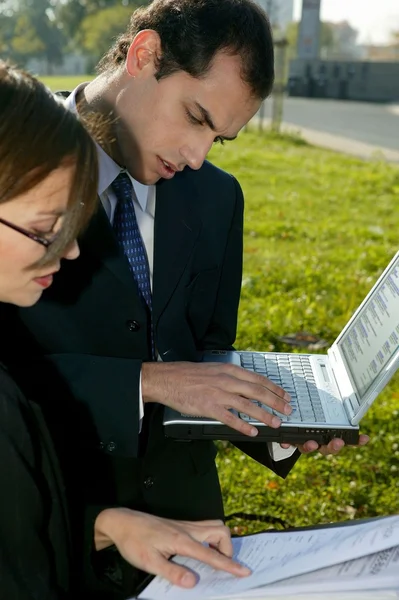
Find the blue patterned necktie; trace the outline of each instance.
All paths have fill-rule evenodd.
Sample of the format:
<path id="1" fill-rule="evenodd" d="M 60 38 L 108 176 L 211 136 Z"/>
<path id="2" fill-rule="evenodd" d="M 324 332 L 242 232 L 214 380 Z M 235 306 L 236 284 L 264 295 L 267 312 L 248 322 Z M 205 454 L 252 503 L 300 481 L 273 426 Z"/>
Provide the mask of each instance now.
<path id="1" fill-rule="evenodd" d="M 145 301 L 151 313 L 152 310 L 152 301 L 149 266 L 146 251 L 137 222 L 133 201 L 133 186 L 129 177 L 125 172 L 121 172 L 112 184 L 117 200 L 117 204 L 114 216 L 113 228 L 118 241 L 126 256 L 129 262 L 130 268 L 141 294 Z M 151 335 L 152 357 L 155 355 L 153 334 L 151 322 Z"/>

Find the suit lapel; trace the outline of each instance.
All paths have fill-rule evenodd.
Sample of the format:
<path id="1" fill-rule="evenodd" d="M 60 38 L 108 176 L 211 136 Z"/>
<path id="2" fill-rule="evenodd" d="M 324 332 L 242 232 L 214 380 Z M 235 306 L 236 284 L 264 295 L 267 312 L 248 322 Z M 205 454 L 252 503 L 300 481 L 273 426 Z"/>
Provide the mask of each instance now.
<path id="1" fill-rule="evenodd" d="M 164 180 L 157 184 L 154 240 L 153 316 L 155 325 L 181 278 L 195 244 L 201 228 L 201 222 L 195 208 L 199 200 L 196 187 L 190 182 L 188 169 L 180 173 L 171 180 Z"/>
<path id="2" fill-rule="evenodd" d="M 137 291 L 137 287 L 130 270 L 128 260 L 120 249 L 111 225 L 104 209 L 99 200 L 99 206 L 80 242 L 83 251 L 86 251 L 99 260 L 123 283 L 129 287 Z"/>
<path id="3" fill-rule="evenodd" d="M 156 205 L 154 231 L 153 306 L 153 318 L 156 323 L 167 304 L 182 276 L 193 249 L 201 228 L 201 221 L 195 208 L 199 198 L 197 188 L 189 176 L 191 172 L 187 169 L 169 181 L 163 180 L 156 187 Z M 107 216 L 100 202 L 98 208 L 80 242 L 82 250 L 89 253 L 104 264 L 121 282 L 137 293 L 137 286 L 131 273 L 127 259 L 120 250 Z"/>

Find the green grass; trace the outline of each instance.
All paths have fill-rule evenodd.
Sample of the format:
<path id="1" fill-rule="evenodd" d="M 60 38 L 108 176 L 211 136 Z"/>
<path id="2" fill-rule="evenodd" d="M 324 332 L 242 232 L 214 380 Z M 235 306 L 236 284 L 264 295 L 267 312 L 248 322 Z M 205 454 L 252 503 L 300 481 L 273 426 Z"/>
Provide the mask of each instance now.
<path id="1" fill-rule="evenodd" d="M 53 91 L 71 91 L 81 83 L 92 80 L 94 76 L 92 75 L 81 75 L 79 76 L 54 76 L 40 77 L 40 80 L 46 85 Z"/>
<path id="2" fill-rule="evenodd" d="M 244 349 L 293 350 L 277 341 L 276 336 L 305 330 L 331 343 L 398 248 L 398 221 L 399 169 L 382 162 L 366 162 L 310 146 L 298 138 L 243 133 L 236 142 L 212 150 L 210 160 L 235 175 L 242 185 L 246 199 L 244 275 L 236 346 Z M 218 463 L 227 514 L 240 511 L 282 519 L 287 525 L 296 526 L 388 514 L 399 513 L 399 440 L 398 425 L 399 403 L 399 378 L 398 373 L 363 420 L 361 430 L 371 436 L 369 446 L 362 448 L 345 448 L 338 456 L 325 458 L 318 454 L 303 456 L 285 481 L 276 476 L 231 446 L 220 443 Z M 238 533 L 252 532 L 268 526 L 263 523 L 235 520 L 230 523 Z"/>

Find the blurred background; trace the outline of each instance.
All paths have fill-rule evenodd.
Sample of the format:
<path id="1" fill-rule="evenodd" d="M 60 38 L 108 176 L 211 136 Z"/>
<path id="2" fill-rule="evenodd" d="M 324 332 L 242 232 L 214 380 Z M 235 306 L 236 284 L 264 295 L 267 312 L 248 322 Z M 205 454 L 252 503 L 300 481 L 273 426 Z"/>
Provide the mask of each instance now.
<path id="1" fill-rule="evenodd" d="M 271 123 L 274 130 L 279 131 L 284 124 L 311 142 L 342 150 L 342 141 L 326 137 L 331 135 L 352 140 L 351 145 L 346 144 L 346 150 L 360 157 L 368 157 L 380 149 L 389 160 L 399 162 L 399 138 L 396 134 L 399 112 L 399 0 L 381 0 L 377 3 L 359 0 L 254 0 L 266 10 L 272 23 L 276 45 L 276 83 L 272 100 L 264 103 L 258 116 L 259 128 L 267 127 Z M 52 89 L 72 90 L 78 83 L 92 78 L 98 61 L 121 31 L 125 28 L 134 9 L 147 2 L 140 0 L 0 0 L 0 55 L 42 77 Z"/>
<path id="2" fill-rule="evenodd" d="M 59 74 L 73 75 L 90 73 L 100 57 L 109 46 L 111 41 L 125 26 L 134 8 L 147 3 L 139 0 L 0 0 L 0 54 L 42 75 Z M 304 59 L 335 63 L 332 70 L 336 79 L 340 62 L 353 63 L 353 68 L 349 75 L 354 78 L 357 62 L 370 63 L 370 70 L 374 63 L 399 63 L 399 8 L 397 0 L 381 0 L 377 3 L 351 0 L 256 0 L 269 14 L 276 36 L 285 36 L 289 43 L 288 55 L 290 60 Z M 318 65 L 314 74 L 321 73 L 327 77 L 328 66 Z M 363 75 L 367 76 L 367 69 L 363 68 Z"/>

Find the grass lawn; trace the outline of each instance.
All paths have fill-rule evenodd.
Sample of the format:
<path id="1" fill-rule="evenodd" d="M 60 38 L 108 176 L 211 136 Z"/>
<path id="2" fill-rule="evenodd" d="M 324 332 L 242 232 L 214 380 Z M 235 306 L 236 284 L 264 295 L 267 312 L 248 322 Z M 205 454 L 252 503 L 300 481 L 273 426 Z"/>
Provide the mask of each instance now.
<path id="1" fill-rule="evenodd" d="M 244 275 L 236 346 L 243 349 L 293 350 L 277 341 L 276 336 L 306 330 L 331 343 L 398 248 L 398 224 L 399 169 L 381 162 L 366 162 L 310 146 L 298 139 L 267 134 L 243 133 L 236 142 L 212 149 L 210 160 L 235 175 L 242 185 L 246 199 Z M 295 526 L 399 513 L 399 427 L 399 372 L 362 421 L 362 431 L 372 436 L 368 448 L 345 448 L 338 456 L 325 458 L 318 454 L 303 456 L 285 481 L 274 475 L 231 446 L 220 443 L 218 462 L 227 514 L 239 511 L 280 519 L 288 525 Z M 236 532 L 245 533 L 268 527 L 265 523 L 236 520 L 230 522 Z"/>
<path id="2" fill-rule="evenodd" d="M 46 76 L 40 77 L 40 80 L 46 85 L 53 91 L 71 91 L 81 83 L 92 80 L 95 77 L 92 75 L 81 75 L 79 76 Z"/>

